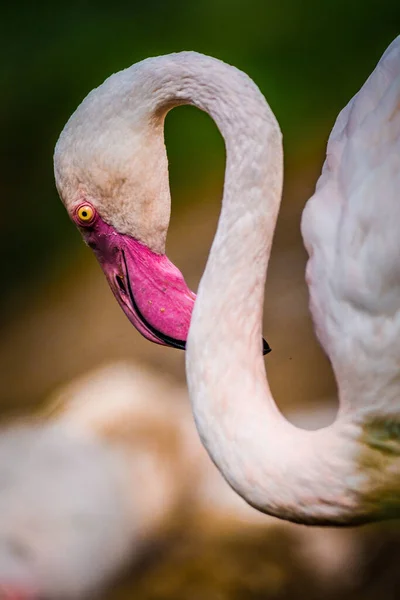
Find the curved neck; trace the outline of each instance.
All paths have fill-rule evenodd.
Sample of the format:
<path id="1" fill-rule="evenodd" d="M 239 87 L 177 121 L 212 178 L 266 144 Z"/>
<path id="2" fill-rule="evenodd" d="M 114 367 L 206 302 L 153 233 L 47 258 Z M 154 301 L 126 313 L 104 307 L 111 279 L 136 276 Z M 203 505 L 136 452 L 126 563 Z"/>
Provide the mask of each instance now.
<path id="1" fill-rule="evenodd" d="M 193 53 L 183 53 L 148 60 L 138 65 L 135 75 L 135 107 L 142 106 L 141 121 L 147 123 L 151 147 L 158 147 L 163 139 L 163 123 L 166 112 L 178 104 L 192 104 L 209 113 L 224 137 L 227 155 L 223 203 L 217 231 L 201 283 L 192 318 L 187 346 L 186 366 L 189 389 L 196 423 L 203 443 L 219 469 L 234 489 L 252 505 L 264 512 L 293 521 L 317 524 L 352 524 L 379 517 L 381 509 L 375 500 L 380 495 L 371 486 L 369 474 L 380 468 L 371 458 L 371 450 L 360 448 L 361 427 L 341 417 L 330 427 L 312 433 L 295 428 L 282 417 L 273 399 L 267 382 L 261 348 L 261 329 L 265 278 L 281 196 L 283 173 L 283 155 L 280 129 L 272 112 L 256 85 L 243 73 L 217 60 Z M 151 156 L 145 171 L 153 173 L 153 179 L 167 181 L 165 150 Z"/>
<path id="2" fill-rule="evenodd" d="M 282 181 L 282 147 L 280 130 L 272 112 L 256 86 L 243 74 L 216 61 L 198 57 L 190 62 L 190 75 L 179 61 L 169 65 L 167 83 L 159 88 L 162 101 L 157 106 L 160 115 L 166 107 L 183 102 L 193 104 L 208 112 L 217 124 L 225 140 L 227 161 L 222 209 L 217 231 L 199 290 L 191 323 L 187 348 L 186 363 L 189 389 L 197 426 L 203 442 L 215 463 L 234 489 L 251 504 L 262 511 L 293 521 L 318 524 L 344 524 L 365 520 L 378 511 L 364 496 L 358 471 L 359 429 L 355 424 L 339 421 L 329 428 L 315 432 L 308 432 L 295 428 L 282 417 L 274 402 L 266 378 L 260 343 L 265 278 L 281 195 Z"/>

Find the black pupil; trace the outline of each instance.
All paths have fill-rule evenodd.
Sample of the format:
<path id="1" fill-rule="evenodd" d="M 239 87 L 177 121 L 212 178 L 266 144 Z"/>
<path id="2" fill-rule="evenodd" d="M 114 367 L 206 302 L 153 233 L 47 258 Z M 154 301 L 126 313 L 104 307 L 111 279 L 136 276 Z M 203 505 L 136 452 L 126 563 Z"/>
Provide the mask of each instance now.
<path id="1" fill-rule="evenodd" d="M 82 214 L 83 217 L 86 217 L 87 216 L 87 212 L 85 211 L 83 211 Z"/>

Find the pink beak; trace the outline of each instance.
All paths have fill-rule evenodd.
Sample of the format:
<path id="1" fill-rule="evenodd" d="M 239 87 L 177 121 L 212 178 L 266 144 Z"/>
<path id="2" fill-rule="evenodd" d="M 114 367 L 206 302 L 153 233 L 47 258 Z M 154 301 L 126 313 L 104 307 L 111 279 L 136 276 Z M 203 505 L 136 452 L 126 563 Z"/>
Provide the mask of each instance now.
<path id="1" fill-rule="evenodd" d="M 93 249 L 107 279 L 113 293 L 125 314 L 140 333 L 152 342 L 177 348 L 185 349 L 191 318 L 196 296 L 188 287 L 181 273 L 164 254 L 157 254 L 140 242 L 125 234 L 120 233 L 110 225 L 104 222 L 93 206 L 94 218 L 86 225 L 80 224 L 75 212 L 73 219 L 80 229 L 87 244 Z M 270 351 L 269 345 L 263 340 L 263 355 Z"/>
<path id="2" fill-rule="evenodd" d="M 138 241 L 125 234 L 121 234 L 104 222 L 97 213 L 95 219 L 86 227 L 81 227 L 82 234 L 88 245 L 93 249 L 111 288 L 119 304 L 131 322 L 145 338 L 156 343 L 184 349 L 189 328 L 191 316 L 196 296 L 188 287 L 180 271 L 170 262 L 166 256 L 155 253 Z"/>

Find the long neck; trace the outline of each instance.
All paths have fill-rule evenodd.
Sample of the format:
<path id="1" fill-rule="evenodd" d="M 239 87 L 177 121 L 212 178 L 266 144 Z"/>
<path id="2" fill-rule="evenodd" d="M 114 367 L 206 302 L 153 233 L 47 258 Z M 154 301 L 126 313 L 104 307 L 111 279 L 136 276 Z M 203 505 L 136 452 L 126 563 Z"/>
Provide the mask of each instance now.
<path id="1" fill-rule="evenodd" d="M 169 67 L 167 82 L 159 88 L 166 107 L 183 102 L 193 104 L 208 112 L 216 122 L 225 140 L 227 155 L 226 175 L 221 215 L 205 272 L 201 282 L 190 329 L 186 360 L 188 384 L 197 426 L 203 442 L 212 458 L 233 488 L 251 504 L 264 512 L 302 523 L 344 523 L 362 521 L 379 512 L 364 495 L 358 464 L 359 430 L 355 424 L 339 421 L 329 428 L 315 432 L 308 432 L 295 428 L 284 419 L 276 407 L 267 382 L 261 350 L 261 328 L 264 287 L 272 239 L 281 197 L 282 177 L 282 147 L 279 127 L 270 108 L 256 86 L 237 70 L 210 59 L 194 56 L 188 63 L 177 60 Z"/>
<path id="2" fill-rule="evenodd" d="M 196 423 L 203 443 L 219 469 L 234 489 L 252 505 L 264 512 L 297 522 L 323 524 L 347 524 L 378 518 L 382 511 L 379 500 L 385 490 L 371 484 L 381 466 L 374 458 L 375 453 L 360 441 L 363 433 L 358 425 L 342 416 L 330 427 L 314 432 L 297 429 L 284 419 L 277 408 L 268 386 L 261 349 L 261 328 L 265 279 L 276 220 L 281 197 L 283 162 L 281 134 L 274 115 L 257 87 L 245 74 L 217 60 L 193 53 L 183 53 L 144 61 L 135 72 L 135 112 L 141 105 L 140 122 L 148 122 L 146 141 L 151 148 L 158 148 L 158 153 L 146 154 L 146 173 L 152 172 L 155 181 L 167 181 L 165 153 L 161 146 L 164 116 L 169 109 L 180 104 L 192 104 L 209 113 L 224 136 L 227 158 L 223 202 L 217 231 L 195 305 L 187 345 L 186 366 L 189 389 Z M 162 198 L 161 205 L 169 202 L 169 192 Z"/>
<path id="3" fill-rule="evenodd" d="M 280 130 L 273 113 L 255 84 L 243 73 L 216 60 L 191 53 L 183 53 L 153 62 L 146 106 L 152 101 L 154 136 L 163 133 L 160 125 L 167 110 L 178 104 L 188 103 L 208 112 L 219 128 L 225 140 L 227 159 L 222 211 L 206 269 L 201 282 L 189 333 L 186 360 L 188 384 L 196 422 L 202 440 L 213 460 L 233 488 L 251 504 L 262 511 L 291 520 L 307 523 L 345 523 L 365 520 L 379 511 L 363 493 L 363 482 L 359 475 L 359 427 L 349 422 L 339 421 L 329 428 L 315 432 L 308 432 L 295 428 L 282 417 L 272 397 L 267 381 L 261 349 L 261 328 L 265 279 L 275 225 L 281 197 L 283 170 L 283 156 Z"/>

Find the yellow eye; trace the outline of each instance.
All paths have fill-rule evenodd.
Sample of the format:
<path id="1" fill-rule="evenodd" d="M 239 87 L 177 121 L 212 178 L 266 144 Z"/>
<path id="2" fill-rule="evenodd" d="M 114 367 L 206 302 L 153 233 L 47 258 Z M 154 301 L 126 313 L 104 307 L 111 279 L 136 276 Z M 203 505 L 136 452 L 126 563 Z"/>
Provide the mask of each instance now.
<path id="1" fill-rule="evenodd" d="M 81 222 L 87 224 L 91 222 L 93 220 L 94 216 L 94 210 L 90 205 L 86 204 L 84 204 L 79 207 L 76 214 Z"/>

